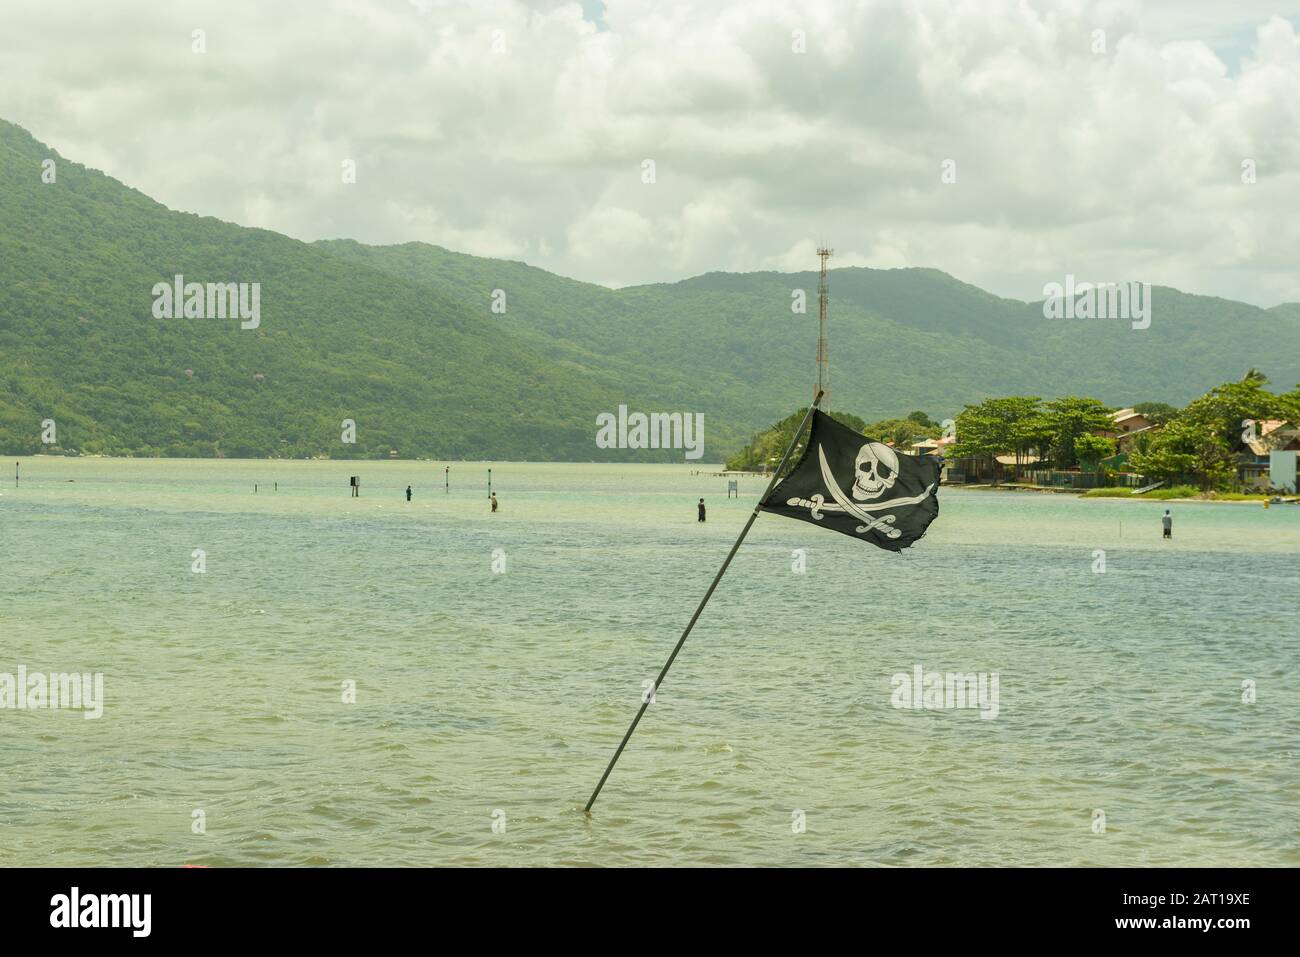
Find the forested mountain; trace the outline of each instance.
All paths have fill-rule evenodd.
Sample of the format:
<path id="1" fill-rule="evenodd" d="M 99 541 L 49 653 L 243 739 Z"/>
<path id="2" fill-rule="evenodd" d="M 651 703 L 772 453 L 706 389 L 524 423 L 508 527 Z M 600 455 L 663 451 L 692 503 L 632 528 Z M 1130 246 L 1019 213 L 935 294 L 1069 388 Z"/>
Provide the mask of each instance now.
<path id="1" fill-rule="evenodd" d="M 0 121 L 0 453 L 26 455 L 41 449 L 41 420 L 55 419 L 59 447 L 114 454 L 224 456 L 308 455 L 577 460 L 682 460 L 681 451 L 599 449 L 595 445 L 596 415 L 617 410 L 705 413 L 705 461 L 721 461 L 758 429 L 806 404 L 812 391 L 817 274 L 713 273 L 678 282 L 613 290 L 563 278 L 520 263 L 468 256 L 425 244 L 372 247 L 345 240 L 315 243 L 168 209 L 111 178 L 67 160 L 17 127 Z M 921 409 L 938 420 L 990 395 L 1085 393 L 1118 405 L 1152 399 L 1179 404 L 1254 365 L 1281 386 L 1300 381 L 1300 305 L 1268 309 L 1156 287 L 1151 328 L 1133 331 L 1125 320 L 1044 320 L 1041 305 L 1000 298 L 934 270 L 844 268 L 831 272 L 831 407 L 875 420 Z M 260 325 L 242 330 L 238 319 L 153 318 L 153 287 L 178 275 L 199 283 L 260 283 Z M 357 422 L 355 445 L 340 442 L 343 419 Z M 806 294 L 806 313 L 791 312 L 795 289 Z M 55 182 L 41 181 L 46 159 L 55 160 Z"/>

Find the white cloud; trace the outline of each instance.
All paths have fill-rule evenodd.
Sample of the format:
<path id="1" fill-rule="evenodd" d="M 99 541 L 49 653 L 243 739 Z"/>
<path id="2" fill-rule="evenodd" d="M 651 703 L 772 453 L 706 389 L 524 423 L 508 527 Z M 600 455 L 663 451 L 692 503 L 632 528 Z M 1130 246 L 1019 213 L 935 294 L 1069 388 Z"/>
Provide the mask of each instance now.
<path id="1" fill-rule="evenodd" d="M 608 205 L 601 205 L 589 209 L 568 229 L 566 238 L 571 255 L 595 268 L 610 257 L 611 250 L 619 250 L 618 255 L 636 256 L 653 251 L 656 233 L 654 224 L 640 212 Z"/>
<path id="2" fill-rule="evenodd" d="M 174 208 L 272 228 L 306 240 L 347 236 L 375 244 L 423 240 L 481 255 L 521 257 L 567 276 L 622 284 L 667 280 L 716 269 L 815 269 L 814 237 L 837 248 L 835 265 L 934 266 L 1003 295 L 1036 298 L 1044 281 L 1070 272 L 1102 279 L 1135 278 L 1267 304 L 1300 298 L 1300 97 L 1300 16 L 1271 16 L 1275 4 L 1244 0 L 1229 6 L 1128 0 L 1069 0 L 1048 4 L 995 0 L 807 0 L 615 0 L 593 3 L 429 0 L 281 0 L 274 5 L 207 0 L 167 5 L 121 0 L 110 6 L 7 0 L 0 12 L 0 116 L 21 123 L 69 157 L 94 165 Z M 341 187 L 338 168 L 346 157 L 357 160 L 358 183 Z M 208 53 L 191 53 L 191 30 L 206 29 Z M 1258 183 L 1241 183 L 1242 160 L 1257 163 Z M 640 182 L 644 158 L 656 160 L 657 183 Z M 943 160 L 956 161 L 957 182 L 940 182 Z M 1093 53 L 1094 30 L 1105 30 L 1106 52 Z M 807 53 L 792 52 L 795 30 L 804 31 Z"/>

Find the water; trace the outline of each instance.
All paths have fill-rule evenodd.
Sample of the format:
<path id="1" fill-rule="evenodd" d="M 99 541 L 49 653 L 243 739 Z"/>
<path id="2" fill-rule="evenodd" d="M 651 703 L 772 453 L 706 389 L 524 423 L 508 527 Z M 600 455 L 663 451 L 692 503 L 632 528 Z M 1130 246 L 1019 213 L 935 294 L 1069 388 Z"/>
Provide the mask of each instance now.
<path id="1" fill-rule="evenodd" d="M 0 486 L 0 671 L 104 671 L 104 718 L 63 711 L 0 711 L 0 865 L 243 865 L 1300 865 L 1296 584 L 1300 507 L 1174 504 L 1175 539 L 1160 541 L 1159 503 L 943 490 L 940 516 L 920 545 L 897 556 L 777 515 L 760 517 L 588 819 L 580 808 L 761 490 L 758 479 L 741 479 L 741 499 L 725 499 L 725 481 L 682 466 L 492 464 L 502 512 L 488 513 L 485 464 L 453 464 L 450 495 L 435 463 L 192 461 L 28 458 L 20 488 Z M 892 708 L 891 675 L 924 669 L 1000 674 L 1000 714 Z M 791 551 L 806 548 L 807 574 L 793 573 Z M 207 573 L 191 573 L 193 549 L 205 549 Z M 347 475 L 362 475 L 362 498 L 348 497 Z M 357 703 L 343 704 L 342 682 L 356 681 Z M 1244 680 L 1256 682 L 1258 702 L 1242 703 Z M 699 496 L 710 505 L 707 525 L 694 521 Z M 505 550 L 506 573 L 492 573 L 494 549 Z M 206 834 L 192 834 L 193 811 L 206 814 Z M 1106 573 L 1094 573 L 1094 549 L 1105 550 Z"/>

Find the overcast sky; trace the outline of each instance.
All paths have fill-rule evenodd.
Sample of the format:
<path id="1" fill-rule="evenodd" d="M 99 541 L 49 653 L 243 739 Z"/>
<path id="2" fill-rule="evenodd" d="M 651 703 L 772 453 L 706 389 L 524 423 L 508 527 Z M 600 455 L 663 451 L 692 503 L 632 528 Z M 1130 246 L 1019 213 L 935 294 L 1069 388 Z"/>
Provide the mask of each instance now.
<path id="1" fill-rule="evenodd" d="M 613 285 L 674 280 L 713 270 L 812 269 L 818 241 L 836 248 L 832 265 L 931 266 L 1002 295 L 1032 300 L 1067 273 L 1092 281 L 1142 280 L 1266 305 L 1300 300 L 1300 1 L 960 0 L 620 0 L 565 2 L 502 0 L 154 0 L 4 0 L 0 7 L 0 117 L 19 123 L 67 157 L 103 170 L 170 207 L 279 231 L 304 240 L 348 237 L 375 245 L 420 240 L 475 254 L 517 259 L 572 277 Z M 356 161 L 357 183 L 342 183 L 342 163 Z M 193 31 L 205 30 L 206 53 L 194 53 Z M 1257 182 L 1242 183 L 1246 160 L 1253 161 Z M 956 182 L 942 181 L 948 159 Z"/>

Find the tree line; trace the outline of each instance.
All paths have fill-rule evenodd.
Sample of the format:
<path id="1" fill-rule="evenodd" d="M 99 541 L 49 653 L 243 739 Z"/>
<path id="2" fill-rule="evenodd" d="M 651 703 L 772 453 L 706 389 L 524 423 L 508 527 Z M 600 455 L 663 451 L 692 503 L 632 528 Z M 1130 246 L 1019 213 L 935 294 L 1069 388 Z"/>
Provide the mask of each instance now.
<path id="1" fill-rule="evenodd" d="M 1237 456 L 1247 447 L 1247 437 L 1258 432 L 1260 422 L 1272 419 L 1300 423 L 1300 385 L 1282 394 L 1267 390 L 1268 378 L 1253 368 L 1239 380 L 1220 384 L 1181 409 L 1156 401 L 1132 406 L 1157 428 L 1136 436 L 1126 467 L 1150 479 L 1191 484 L 1205 490 L 1230 488 L 1236 477 Z M 1019 462 L 1035 461 L 1041 467 L 1103 471 L 1102 461 L 1115 454 L 1116 440 L 1096 433 L 1114 430 L 1113 408 L 1092 397 L 1068 396 L 1045 402 L 1033 395 L 993 398 L 965 407 L 955 420 L 957 441 L 944 452 L 947 459 L 1014 454 Z"/>

